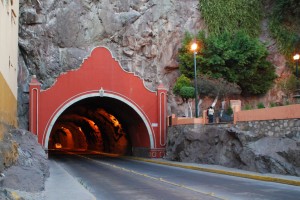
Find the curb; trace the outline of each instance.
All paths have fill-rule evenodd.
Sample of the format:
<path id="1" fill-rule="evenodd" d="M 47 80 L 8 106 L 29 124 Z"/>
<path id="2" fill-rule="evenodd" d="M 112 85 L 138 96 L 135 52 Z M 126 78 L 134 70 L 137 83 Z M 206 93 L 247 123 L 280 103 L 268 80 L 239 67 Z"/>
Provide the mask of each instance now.
<path id="1" fill-rule="evenodd" d="M 188 169 L 200 171 L 213 173 L 227 175 L 257 180 L 262 181 L 279 183 L 297 186 L 300 186 L 300 180 L 292 180 L 281 178 L 268 176 L 262 175 L 258 175 L 242 173 L 238 172 L 228 171 L 217 169 L 207 168 L 196 166 L 189 166 L 182 164 L 173 163 L 169 162 L 159 161 L 149 159 L 134 157 L 128 157 L 124 156 L 123 158 L 134 160 L 142 161 L 152 163 L 170 166 Z"/>

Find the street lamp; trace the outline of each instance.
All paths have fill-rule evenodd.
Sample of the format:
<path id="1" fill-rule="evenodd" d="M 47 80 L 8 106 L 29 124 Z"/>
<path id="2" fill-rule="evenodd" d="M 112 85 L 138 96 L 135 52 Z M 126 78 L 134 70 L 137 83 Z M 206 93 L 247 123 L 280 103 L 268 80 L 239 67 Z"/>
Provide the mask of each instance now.
<path id="1" fill-rule="evenodd" d="M 194 75 L 195 91 L 195 117 L 198 118 L 198 104 L 197 95 L 198 97 L 197 90 L 197 80 L 196 65 L 196 56 L 197 52 L 196 51 L 198 47 L 197 43 L 194 42 L 191 46 L 191 50 L 193 51 L 194 59 Z"/>
<path id="2" fill-rule="evenodd" d="M 293 57 L 294 61 L 295 59 L 296 65 L 296 74 L 297 82 L 299 78 L 298 75 L 298 61 L 300 56 L 298 55 L 300 54 L 295 54 Z"/>

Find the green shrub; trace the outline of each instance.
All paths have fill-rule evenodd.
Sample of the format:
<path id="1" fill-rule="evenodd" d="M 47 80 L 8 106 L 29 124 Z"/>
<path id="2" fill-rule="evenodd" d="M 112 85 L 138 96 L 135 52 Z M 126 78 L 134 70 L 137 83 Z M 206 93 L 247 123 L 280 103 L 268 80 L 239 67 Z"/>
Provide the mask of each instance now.
<path id="1" fill-rule="evenodd" d="M 271 107 L 276 107 L 277 106 L 276 103 L 272 102 L 270 102 L 270 107 L 273 108 Z"/>
<path id="2" fill-rule="evenodd" d="M 257 104 L 257 108 L 260 109 L 265 108 L 264 104 L 261 102 Z"/>
<path id="3" fill-rule="evenodd" d="M 244 110 L 252 110 L 253 109 L 251 105 L 250 104 L 246 104 L 244 107 Z"/>
<path id="4" fill-rule="evenodd" d="M 191 81 L 191 80 L 184 75 L 181 75 L 181 76 L 177 78 L 176 82 L 173 89 L 174 94 L 180 96 L 184 102 L 188 102 L 189 99 L 194 97 L 195 92 L 195 88 L 192 86 Z"/>
<path id="5" fill-rule="evenodd" d="M 185 100 L 191 99 L 195 97 L 195 88 L 190 86 L 184 86 L 180 89 L 180 94 L 179 94 L 182 98 L 183 99 L 187 99 Z"/>
<path id="6" fill-rule="evenodd" d="M 232 110 L 231 106 L 229 106 L 226 111 L 226 114 L 230 116 L 233 114 L 233 108 Z"/>

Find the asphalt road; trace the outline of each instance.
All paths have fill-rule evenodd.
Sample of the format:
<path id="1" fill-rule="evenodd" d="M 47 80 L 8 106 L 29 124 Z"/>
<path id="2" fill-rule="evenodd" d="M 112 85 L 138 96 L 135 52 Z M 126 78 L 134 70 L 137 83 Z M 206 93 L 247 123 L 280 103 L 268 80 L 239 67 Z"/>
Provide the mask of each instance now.
<path id="1" fill-rule="evenodd" d="M 216 199 L 226 199 L 241 200 L 245 199 L 258 200 L 272 199 L 273 200 L 289 200 L 300 199 L 300 187 L 276 183 L 265 182 L 230 176 L 210 173 L 156 164 L 117 158 L 106 157 L 98 155 L 51 155 L 50 159 L 53 159 L 74 177 L 98 199 L 112 200 L 117 199 L 127 200 L 128 199 L 132 200 L 137 199 L 141 200 L 156 199 L 166 200 L 187 199 L 201 199 L 205 200 Z"/>

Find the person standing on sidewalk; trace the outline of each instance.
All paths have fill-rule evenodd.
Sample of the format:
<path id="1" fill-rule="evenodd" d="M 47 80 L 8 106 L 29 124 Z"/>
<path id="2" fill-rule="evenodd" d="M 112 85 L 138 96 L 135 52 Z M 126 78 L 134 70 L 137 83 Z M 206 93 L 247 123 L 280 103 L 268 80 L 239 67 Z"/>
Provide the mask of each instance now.
<path id="1" fill-rule="evenodd" d="M 210 106 L 208 110 L 208 113 L 209 123 L 213 123 L 214 114 L 214 110 L 212 106 Z"/>

